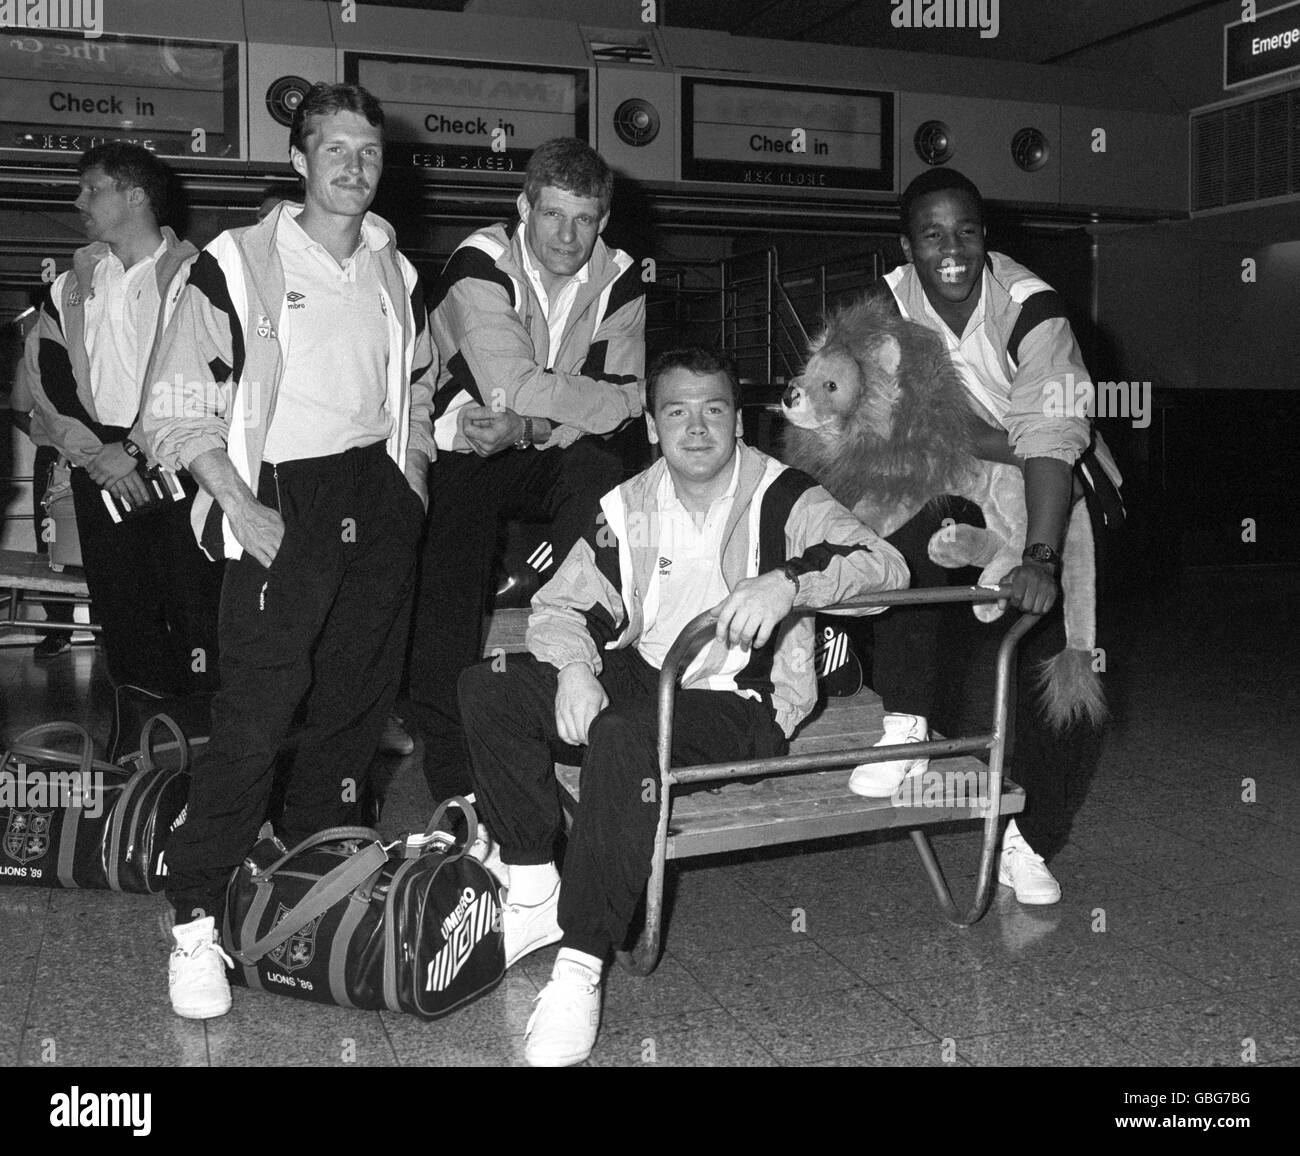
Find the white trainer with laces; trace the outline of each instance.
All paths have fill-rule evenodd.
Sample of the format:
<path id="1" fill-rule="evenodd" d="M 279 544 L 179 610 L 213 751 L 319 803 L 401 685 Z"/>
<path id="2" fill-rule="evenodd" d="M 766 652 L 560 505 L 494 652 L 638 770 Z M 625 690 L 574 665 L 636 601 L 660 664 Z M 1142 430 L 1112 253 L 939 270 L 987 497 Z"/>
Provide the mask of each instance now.
<path id="1" fill-rule="evenodd" d="M 600 976 L 584 965 L 570 960 L 557 960 L 550 981 L 536 998 L 536 1004 L 526 1029 L 525 1058 L 531 1067 L 563 1067 L 581 1063 L 589 1057 L 598 1033 L 600 1018 Z"/>
<path id="2" fill-rule="evenodd" d="M 929 764 L 928 758 L 892 760 L 858 765 L 853 771 L 849 781 L 849 789 L 861 797 L 886 798 L 895 794 L 907 776 L 924 774 Z M 875 747 L 925 741 L 928 735 L 928 721 L 926 717 L 899 713 L 886 713 L 883 718 L 884 732 Z"/>
<path id="3" fill-rule="evenodd" d="M 998 883 L 1014 890 L 1017 901 L 1029 905 L 1050 905 L 1061 901 L 1060 885 L 1045 864 L 1043 857 L 1035 853 L 1020 833 L 1014 819 L 1008 823 L 1004 833 L 998 872 Z"/>
<path id="4" fill-rule="evenodd" d="M 552 891 L 541 903 L 530 906 L 510 903 L 508 887 L 503 897 L 502 924 L 507 969 L 528 954 L 559 941 L 563 937 L 557 916 L 560 885 L 558 880 Z"/>
<path id="5" fill-rule="evenodd" d="M 232 995 L 225 968 L 234 964 L 217 940 L 214 917 L 208 916 L 183 924 L 175 925 L 171 930 L 173 942 L 169 965 L 169 988 L 173 1010 L 178 1016 L 191 1019 L 208 1019 L 226 1014 L 232 1006 Z"/>

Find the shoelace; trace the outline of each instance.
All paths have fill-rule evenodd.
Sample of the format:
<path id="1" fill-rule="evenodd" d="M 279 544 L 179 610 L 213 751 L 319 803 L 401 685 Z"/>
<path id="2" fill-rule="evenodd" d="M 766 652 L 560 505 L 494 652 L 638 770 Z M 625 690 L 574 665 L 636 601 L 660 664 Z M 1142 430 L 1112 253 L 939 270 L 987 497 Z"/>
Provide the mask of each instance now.
<path id="1" fill-rule="evenodd" d="M 525 1034 L 531 1033 L 534 1025 L 542 1009 L 542 1000 L 546 1001 L 548 1006 L 553 1006 L 566 1012 L 576 1012 L 589 1011 L 585 1007 L 586 1000 L 595 992 L 597 984 L 579 980 L 575 976 L 564 979 L 552 979 L 534 999 L 535 1007 L 530 1017 Z"/>
<path id="2" fill-rule="evenodd" d="M 188 957 L 192 959 L 201 954 L 203 950 L 209 949 L 216 953 L 224 962 L 227 967 L 234 967 L 233 961 L 217 941 L 215 939 L 208 941 L 198 940 L 187 952 L 178 945 L 176 949 Z"/>

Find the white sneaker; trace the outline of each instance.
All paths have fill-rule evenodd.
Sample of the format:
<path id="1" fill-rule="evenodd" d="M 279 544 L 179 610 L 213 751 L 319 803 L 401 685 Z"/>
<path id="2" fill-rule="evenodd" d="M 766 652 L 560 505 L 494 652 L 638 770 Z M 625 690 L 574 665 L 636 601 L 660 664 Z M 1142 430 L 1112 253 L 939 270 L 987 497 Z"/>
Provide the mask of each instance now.
<path id="1" fill-rule="evenodd" d="M 600 1019 L 600 976 L 581 964 L 567 959 L 556 962 L 550 981 L 536 998 L 536 1005 L 526 1028 L 525 1058 L 531 1067 L 558 1067 L 576 1065 L 588 1058 L 596 1040 Z"/>
<path id="2" fill-rule="evenodd" d="M 1013 888 L 1017 902 L 1030 905 L 1048 905 L 1058 903 L 1061 898 L 1060 886 L 1045 864 L 1044 859 L 1033 851 L 1018 830 L 1015 820 L 1011 820 L 1007 826 L 1002 843 L 998 877 L 999 884 Z"/>
<path id="3" fill-rule="evenodd" d="M 208 1019 L 226 1014 L 232 1006 L 231 990 L 225 968 L 234 964 L 217 941 L 214 918 L 208 916 L 172 927 L 171 935 L 174 941 L 169 964 L 169 987 L 173 1011 L 179 1016 L 191 1019 Z"/>
<path id="4" fill-rule="evenodd" d="M 849 790 L 864 797 L 883 798 L 894 796 L 907 776 L 923 774 L 928 768 L 929 758 L 903 759 L 862 764 L 853 769 L 849 782 Z M 884 733 L 875 746 L 925 741 L 928 735 L 927 717 L 888 712 L 884 717 Z"/>
<path id="5" fill-rule="evenodd" d="M 502 923 L 507 969 L 528 954 L 559 941 L 563 935 L 558 923 L 557 914 L 560 885 L 558 880 L 552 891 L 541 903 L 530 906 L 508 903 L 508 889 L 503 898 Z"/>

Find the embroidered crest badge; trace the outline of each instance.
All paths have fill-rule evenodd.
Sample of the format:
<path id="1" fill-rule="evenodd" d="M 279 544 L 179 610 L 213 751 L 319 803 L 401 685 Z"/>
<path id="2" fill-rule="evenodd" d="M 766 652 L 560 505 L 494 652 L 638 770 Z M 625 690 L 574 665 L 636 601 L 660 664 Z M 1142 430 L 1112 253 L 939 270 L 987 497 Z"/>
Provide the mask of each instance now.
<path id="1" fill-rule="evenodd" d="M 50 845 L 53 812 L 49 810 L 15 810 L 10 813 L 3 840 L 3 849 L 6 856 L 23 865 L 46 855 Z"/>
<path id="2" fill-rule="evenodd" d="M 285 942 L 268 952 L 268 958 L 272 960 L 278 968 L 286 972 L 291 972 L 307 967 L 314 958 L 316 933 L 322 916 L 318 916 L 291 936 Z M 279 924 L 291 910 L 284 905 L 278 904 L 274 926 Z"/>

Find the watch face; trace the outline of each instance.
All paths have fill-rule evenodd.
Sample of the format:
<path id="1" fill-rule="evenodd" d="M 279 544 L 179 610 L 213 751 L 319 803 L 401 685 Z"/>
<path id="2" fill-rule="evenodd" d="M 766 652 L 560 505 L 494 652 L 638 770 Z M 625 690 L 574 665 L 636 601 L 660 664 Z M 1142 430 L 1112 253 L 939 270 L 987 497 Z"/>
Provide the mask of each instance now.
<path id="1" fill-rule="evenodd" d="M 1056 562 L 1058 555 L 1054 549 L 1044 543 L 1036 543 L 1026 548 L 1023 556 L 1028 558 L 1032 561 L 1051 564 Z"/>

